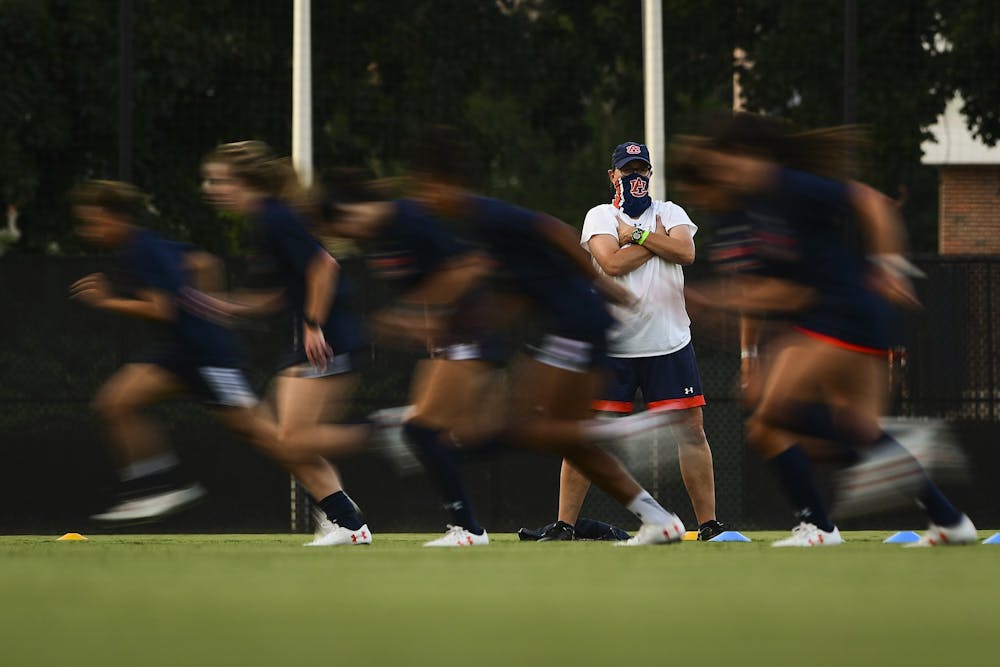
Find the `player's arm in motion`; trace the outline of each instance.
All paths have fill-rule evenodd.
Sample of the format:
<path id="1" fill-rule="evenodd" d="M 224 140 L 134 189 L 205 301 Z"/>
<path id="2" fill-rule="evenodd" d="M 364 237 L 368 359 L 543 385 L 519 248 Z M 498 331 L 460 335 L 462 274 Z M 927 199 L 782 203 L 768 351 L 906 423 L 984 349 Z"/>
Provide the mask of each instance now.
<path id="1" fill-rule="evenodd" d="M 133 317 L 162 322 L 174 322 L 176 315 L 173 300 L 169 294 L 158 289 L 147 288 L 137 291 L 137 298 L 129 298 L 116 295 L 110 283 L 103 273 L 93 273 L 73 283 L 70 289 L 71 297 L 95 308 Z"/>
<path id="2" fill-rule="evenodd" d="M 535 223 L 541 234 L 545 238 L 556 248 L 563 252 L 584 275 L 593 282 L 594 286 L 609 302 L 627 307 L 631 307 L 635 305 L 636 298 L 630 291 L 607 276 L 600 273 L 594 266 L 589 253 L 579 245 L 579 231 L 562 221 L 548 215 L 539 215 L 536 219 Z"/>
<path id="3" fill-rule="evenodd" d="M 376 326 L 381 334 L 395 336 L 403 334 L 424 339 L 433 335 L 441 326 L 440 318 L 446 310 L 489 273 L 490 263 L 488 257 L 480 251 L 470 250 L 452 254 L 398 298 L 394 305 L 375 316 Z M 397 201 L 376 202 L 338 204 L 334 218 L 326 223 L 327 228 L 336 235 L 354 239 L 377 239 L 387 231 L 388 221 L 397 214 Z M 444 243 L 427 228 L 428 238 Z"/>
<path id="4" fill-rule="evenodd" d="M 866 245 L 873 267 L 872 281 L 875 288 L 882 296 L 891 302 L 904 307 L 920 307 L 916 296 L 910 278 L 924 275 L 904 257 L 905 243 L 905 231 L 897 209 L 885 195 L 862 183 L 852 181 L 847 184 L 847 196 L 865 233 Z"/>
<path id="5" fill-rule="evenodd" d="M 328 359 L 333 357 L 333 350 L 326 341 L 321 326 L 326 320 L 332 305 L 340 270 L 337 261 L 325 250 L 318 250 L 310 260 L 305 271 L 305 282 L 306 290 L 303 323 L 303 343 L 307 357 L 312 364 L 319 368 L 325 368 Z"/>

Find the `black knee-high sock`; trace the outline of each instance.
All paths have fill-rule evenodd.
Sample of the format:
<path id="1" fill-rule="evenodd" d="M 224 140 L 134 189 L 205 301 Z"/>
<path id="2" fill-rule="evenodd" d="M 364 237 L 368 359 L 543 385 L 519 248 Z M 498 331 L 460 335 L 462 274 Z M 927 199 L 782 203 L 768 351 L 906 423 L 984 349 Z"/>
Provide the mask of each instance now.
<path id="1" fill-rule="evenodd" d="M 799 519 L 804 522 L 810 523 L 827 532 L 833 531 L 834 526 L 828 516 L 825 505 L 816 483 L 808 457 L 797 443 L 787 450 L 767 461 L 777 475 L 783 491 L 796 508 Z"/>
<path id="2" fill-rule="evenodd" d="M 439 489 L 445 501 L 445 507 L 451 512 L 453 525 L 458 525 L 476 534 L 484 532 L 476 518 L 466 493 L 453 452 L 441 442 L 441 431 L 411 421 L 406 423 L 403 428 L 404 439 L 414 448 L 416 454 Z"/>
<path id="3" fill-rule="evenodd" d="M 350 530 L 358 530 L 365 524 L 359 513 L 356 506 L 344 491 L 338 491 L 324 498 L 317 503 L 329 519 L 341 526 Z"/>

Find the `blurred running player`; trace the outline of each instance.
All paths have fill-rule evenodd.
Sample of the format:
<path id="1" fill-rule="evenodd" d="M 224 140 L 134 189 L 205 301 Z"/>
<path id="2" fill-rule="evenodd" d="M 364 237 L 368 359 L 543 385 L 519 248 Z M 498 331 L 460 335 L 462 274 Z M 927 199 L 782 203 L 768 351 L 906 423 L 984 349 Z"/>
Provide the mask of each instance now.
<path id="1" fill-rule="evenodd" d="M 783 313 L 792 326 L 774 345 L 773 359 L 762 380 L 761 398 L 747 424 L 747 440 L 769 461 L 801 521 L 791 535 L 774 546 L 810 547 L 842 544 L 843 540 L 828 514 L 800 440 L 807 437 L 833 442 L 850 451 L 891 451 L 893 463 L 874 478 L 886 488 L 910 494 L 929 515 L 931 524 L 918 546 L 975 542 L 977 532 L 968 517 L 956 510 L 911 457 L 879 424 L 888 392 L 886 354 L 890 346 L 889 305 L 912 306 L 917 303 L 908 276 L 915 271 L 902 255 L 903 231 L 895 209 L 882 195 L 859 183 L 826 177 L 844 170 L 844 158 L 853 148 L 851 135 L 842 129 L 791 136 L 775 121 L 748 114 L 738 114 L 705 144 L 691 150 L 696 162 L 687 174 L 690 194 L 710 192 L 709 198 L 725 213 L 716 258 L 735 275 L 734 289 L 711 292 L 705 302 L 752 315 Z M 851 241 L 856 224 L 863 236 L 864 252 Z"/>
<path id="2" fill-rule="evenodd" d="M 349 287 L 336 262 L 306 228 L 304 220 L 289 202 L 299 191 L 297 178 L 287 161 L 276 157 L 268 146 L 260 142 L 248 141 L 221 145 L 202 161 L 203 191 L 207 200 L 216 208 L 245 215 L 252 221 L 259 252 L 270 261 L 277 289 L 271 293 L 272 301 L 282 296 L 293 316 L 292 346 L 282 362 L 273 387 L 273 407 L 278 428 L 277 445 L 283 456 L 310 462 L 311 477 L 297 476 L 329 520 L 311 546 L 371 543 L 371 534 L 352 499 L 345 493 L 338 471 L 314 451 L 322 443 L 334 442 L 339 446 L 360 448 L 370 435 L 371 425 L 321 423 L 322 418 L 338 416 L 344 410 L 356 384 L 359 349 L 363 342 L 359 320 L 344 306 Z M 247 316 L 269 312 L 268 301 L 251 304 L 230 303 L 226 307 L 230 315 Z"/>
<path id="3" fill-rule="evenodd" d="M 617 459 L 596 445 L 638 431 L 667 423 L 666 414 L 656 412 L 610 423 L 589 419 L 591 402 L 601 384 L 606 348 L 606 332 L 613 322 L 603 300 L 631 306 L 635 298 L 621 286 L 597 272 L 586 252 L 580 247 L 576 230 L 559 220 L 494 199 L 476 196 L 464 189 L 469 148 L 455 129 L 440 126 L 429 128 L 418 143 L 410 165 L 429 212 L 490 256 L 492 264 L 492 286 L 502 303 L 518 304 L 518 308 L 504 308 L 507 313 L 523 309 L 539 332 L 527 354 L 510 368 L 510 409 L 505 425 L 493 440 L 517 446 L 544 449 L 558 453 L 594 483 L 635 514 L 643 525 L 627 545 L 658 544 L 680 541 L 685 529 L 677 516 L 661 507 L 628 473 Z M 475 442 L 482 434 L 454 432 L 460 442 Z"/>
<path id="4" fill-rule="evenodd" d="M 504 360 L 505 352 L 490 323 L 496 314 L 489 292 L 477 284 L 488 271 L 488 259 L 471 244 L 461 241 L 429 214 L 431 203 L 422 198 L 362 202 L 358 192 L 346 192 L 343 184 L 330 183 L 331 204 L 328 226 L 334 234 L 361 241 L 371 274 L 394 286 L 397 296 L 391 305 L 375 314 L 374 326 L 383 342 L 416 344 L 430 352 L 430 359 L 420 363 L 411 388 L 411 406 L 403 415 L 403 439 L 414 451 L 442 495 L 452 520 L 444 536 L 425 543 L 429 547 L 464 547 L 489 545 L 488 533 L 480 525 L 460 474 L 458 454 L 449 436 L 463 419 L 493 397 L 485 395 L 491 370 Z M 328 449 L 327 455 L 338 453 Z"/>
<path id="5" fill-rule="evenodd" d="M 132 522 L 152 520 L 181 509 L 198 500 L 206 493 L 199 484 L 191 482 L 180 468 L 178 459 L 154 425 L 139 411 L 176 393 L 187 391 L 204 397 L 221 421 L 273 457 L 306 485 L 316 488 L 324 462 L 301 463 L 283 460 L 275 447 L 277 429 L 250 410 L 258 403 L 240 368 L 236 337 L 224 327 L 230 318 L 218 308 L 218 302 L 192 287 L 191 267 L 204 258 L 193 255 L 189 247 L 163 239 L 155 233 L 136 224 L 146 207 L 146 196 L 129 184 L 110 181 L 91 181 L 76 187 L 71 195 L 76 217 L 81 221 L 77 231 L 88 242 L 117 251 L 126 271 L 139 283 L 135 297 L 117 295 L 103 274 L 93 274 L 75 282 L 70 295 L 92 307 L 161 323 L 171 336 L 168 350 L 150 361 L 125 364 L 100 390 L 93 406 L 105 422 L 120 469 L 121 486 L 119 503 L 93 518 L 110 522 Z"/>

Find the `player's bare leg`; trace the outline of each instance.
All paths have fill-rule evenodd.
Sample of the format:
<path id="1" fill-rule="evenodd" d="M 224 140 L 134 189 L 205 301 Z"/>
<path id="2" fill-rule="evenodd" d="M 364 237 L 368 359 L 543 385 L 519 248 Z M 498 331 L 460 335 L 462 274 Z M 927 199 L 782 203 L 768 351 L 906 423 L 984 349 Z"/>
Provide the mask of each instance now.
<path id="1" fill-rule="evenodd" d="M 480 429 L 475 423 L 459 429 L 460 423 L 477 414 L 482 403 L 480 394 L 490 370 L 490 363 L 475 359 L 460 360 L 434 359 L 423 363 L 415 378 L 411 397 L 413 408 L 403 428 L 404 439 L 415 453 L 440 492 L 452 522 L 444 536 L 424 544 L 429 547 L 453 547 L 484 546 L 489 544 L 489 536 L 480 524 L 469 499 L 456 461 L 452 443 L 447 442 L 454 430 L 475 432 Z"/>
<path id="2" fill-rule="evenodd" d="M 525 446 L 546 449 L 559 453 L 580 473 L 636 515 L 644 523 L 639 533 L 627 543 L 637 545 L 678 541 L 685 531 L 683 525 L 677 517 L 660 506 L 632 477 L 617 458 L 593 443 L 602 439 L 600 426 L 589 420 L 591 401 L 603 379 L 597 371 L 579 372 L 556 368 L 529 358 L 519 368 L 520 377 L 515 386 L 524 390 L 515 403 L 514 420 L 510 435 L 513 441 Z"/>
<path id="3" fill-rule="evenodd" d="M 293 389 L 292 391 L 305 391 L 310 395 L 317 394 L 317 400 L 323 402 L 312 407 L 303 409 L 292 408 L 289 419 L 279 419 L 278 446 L 282 457 L 290 461 L 315 461 L 316 457 L 337 458 L 363 451 L 371 436 L 373 428 L 367 424 L 346 424 L 336 423 L 345 413 L 349 398 L 353 395 L 358 379 L 352 375 L 338 375 L 326 378 L 310 379 L 284 377 L 279 379 L 279 383 L 284 380 L 303 380 L 308 383 L 323 382 L 323 386 L 314 388 L 307 385 L 302 389 Z M 288 413 L 287 399 L 283 412 Z M 288 389 L 278 389 L 279 395 Z"/>
<path id="4" fill-rule="evenodd" d="M 92 407 L 105 424 L 116 459 L 120 466 L 166 453 L 172 450 L 162 434 L 149 419 L 140 414 L 141 410 L 183 390 L 183 385 L 173 374 L 154 364 L 127 364 L 106 381 L 92 403 Z"/>
<path id="5" fill-rule="evenodd" d="M 180 509 L 205 496 L 204 489 L 184 478 L 179 471 L 179 461 L 160 431 L 139 411 L 183 389 L 182 381 L 165 369 L 153 364 L 128 364 L 111 377 L 101 389 L 93 402 L 93 408 L 104 422 L 119 469 L 120 484 L 119 501 L 106 511 L 91 517 L 99 521 L 118 522 L 148 521 Z"/>
<path id="6" fill-rule="evenodd" d="M 371 542 L 371 534 L 358 512 L 357 507 L 344 491 L 340 476 L 336 468 L 317 454 L 314 458 L 301 461 L 293 456 L 292 461 L 285 463 L 286 467 L 307 490 L 334 525 L 334 529 L 311 544 L 318 546 L 367 543 Z M 321 419 L 345 399 L 353 386 L 354 378 L 341 375 L 317 378 L 305 378 L 280 375 L 275 380 L 274 403 L 277 420 L 279 449 L 286 450 L 282 443 L 297 431 L 315 427 Z"/>

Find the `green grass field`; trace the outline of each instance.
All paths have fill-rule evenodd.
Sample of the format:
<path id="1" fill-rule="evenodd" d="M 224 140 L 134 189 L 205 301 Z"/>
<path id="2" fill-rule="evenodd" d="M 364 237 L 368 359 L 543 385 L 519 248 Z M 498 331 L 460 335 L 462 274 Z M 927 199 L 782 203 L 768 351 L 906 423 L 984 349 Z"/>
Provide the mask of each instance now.
<path id="1" fill-rule="evenodd" d="M 689 542 L 665 547 L 615 548 L 607 543 L 518 543 L 513 535 L 495 535 L 491 547 L 454 550 L 421 549 L 425 535 L 379 535 L 371 547 L 305 549 L 302 535 L 91 536 L 90 541 L 69 543 L 38 536 L 0 537 L 0 665 L 412 665 L 673 664 L 947 665 L 989 664 L 1000 645 L 1000 547 L 981 546 L 914 550 L 880 543 L 887 533 L 852 533 L 846 546 L 829 549 L 781 550 L 768 547 L 778 533 L 751 533 L 754 544 Z"/>

